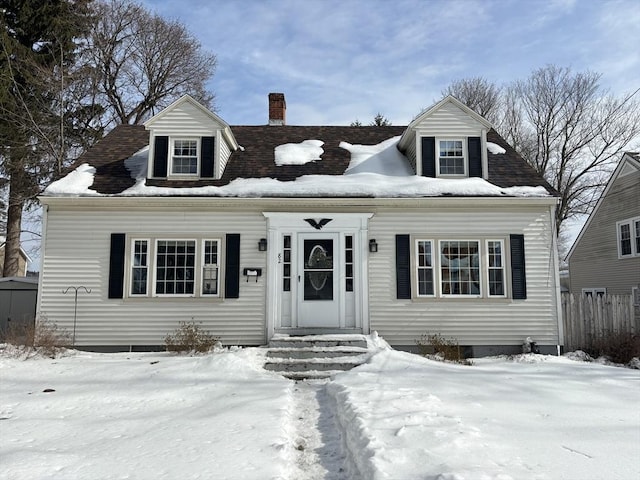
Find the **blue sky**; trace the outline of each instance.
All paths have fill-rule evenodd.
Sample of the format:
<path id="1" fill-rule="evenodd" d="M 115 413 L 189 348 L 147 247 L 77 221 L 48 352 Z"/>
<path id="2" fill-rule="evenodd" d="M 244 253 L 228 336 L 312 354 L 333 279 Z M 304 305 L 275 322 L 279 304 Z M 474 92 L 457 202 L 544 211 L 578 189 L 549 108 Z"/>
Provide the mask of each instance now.
<path id="1" fill-rule="evenodd" d="M 267 93 L 284 92 L 287 102 L 287 123 L 303 125 L 326 124 L 348 124 L 357 118 L 366 124 L 380 111 L 396 125 L 405 125 L 421 110 L 441 98 L 441 91 L 453 80 L 474 76 L 482 76 L 499 84 L 526 77 L 532 70 L 550 64 L 570 67 L 576 71 L 591 70 L 602 74 L 601 84 L 617 95 L 640 88 L 640 2 L 633 0 L 352 0 L 143 0 L 146 6 L 167 18 L 178 19 L 200 40 L 204 48 L 218 56 L 218 67 L 209 87 L 216 95 L 217 113 L 231 125 L 267 123 Z"/>

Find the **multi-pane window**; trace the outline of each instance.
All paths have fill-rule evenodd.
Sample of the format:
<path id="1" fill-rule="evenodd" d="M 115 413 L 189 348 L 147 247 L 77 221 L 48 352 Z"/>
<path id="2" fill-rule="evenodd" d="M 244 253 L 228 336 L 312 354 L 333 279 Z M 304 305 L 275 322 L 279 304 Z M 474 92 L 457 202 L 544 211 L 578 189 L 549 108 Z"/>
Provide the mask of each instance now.
<path id="1" fill-rule="evenodd" d="M 198 171 L 198 141 L 194 139 L 177 139 L 173 141 L 173 149 L 171 167 L 171 173 L 177 175 L 197 175 Z"/>
<path id="2" fill-rule="evenodd" d="M 506 294 L 505 286 L 504 253 L 503 242 L 500 240 L 487 240 L 487 258 L 488 284 L 489 296 L 505 296 Z"/>
<path id="3" fill-rule="evenodd" d="M 637 217 L 617 222 L 617 237 L 618 253 L 619 257 L 633 257 L 640 256 L 640 217 Z"/>
<path id="4" fill-rule="evenodd" d="M 196 242 L 193 240 L 158 240 L 156 244 L 156 270 L 155 293 L 158 295 L 193 295 L 195 288 L 195 268 Z"/>
<path id="5" fill-rule="evenodd" d="M 479 241 L 451 241 L 447 240 L 439 242 L 441 285 L 442 295 L 465 295 L 476 296 L 480 295 L 480 276 L 479 253 Z"/>
<path id="6" fill-rule="evenodd" d="M 131 262 L 132 266 L 131 275 L 131 295 L 147 295 L 148 275 L 148 254 L 149 240 L 134 240 L 132 246 L 132 255 Z"/>
<path id="7" fill-rule="evenodd" d="M 455 139 L 438 140 L 438 161 L 439 175 L 466 175 L 463 141 Z"/>
<path id="8" fill-rule="evenodd" d="M 202 295 L 218 295 L 218 277 L 219 271 L 218 260 L 219 242 L 216 240 L 205 240 L 203 243 L 203 253 L 202 278 Z"/>
<path id="9" fill-rule="evenodd" d="M 345 237 L 345 292 L 354 292 L 354 280 L 353 243 L 353 236 L 349 235 Z"/>
<path id="10" fill-rule="evenodd" d="M 418 296 L 434 296 L 433 267 L 433 259 L 432 242 L 429 240 L 417 240 L 417 276 Z"/>
<path id="11" fill-rule="evenodd" d="M 129 285 L 128 290 L 132 297 L 151 296 L 196 296 L 217 297 L 220 293 L 221 239 L 167 239 L 151 237 L 147 239 L 131 239 L 130 246 Z"/>

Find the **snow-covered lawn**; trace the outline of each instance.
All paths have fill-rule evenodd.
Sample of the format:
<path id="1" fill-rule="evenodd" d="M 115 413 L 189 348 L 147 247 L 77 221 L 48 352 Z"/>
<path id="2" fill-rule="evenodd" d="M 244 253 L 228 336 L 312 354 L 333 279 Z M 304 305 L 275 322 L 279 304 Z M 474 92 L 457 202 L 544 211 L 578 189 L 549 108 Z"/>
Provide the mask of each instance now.
<path id="1" fill-rule="evenodd" d="M 436 362 L 402 352 L 382 350 L 367 363 L 326 383 L 296 384 L 261 369 L 264 350 L 249 347 L 193 358 L 162 353 L 104 354 L 73 352 L 56 359 L 34 358 L 25 361 L 0 354 L 0 478 L 5 479 L 333 479 L 430 479 L 434 480 L 505 479 L 640 479 L 640 371 L 538 355 L 475 360 L 472 367 Z"/>

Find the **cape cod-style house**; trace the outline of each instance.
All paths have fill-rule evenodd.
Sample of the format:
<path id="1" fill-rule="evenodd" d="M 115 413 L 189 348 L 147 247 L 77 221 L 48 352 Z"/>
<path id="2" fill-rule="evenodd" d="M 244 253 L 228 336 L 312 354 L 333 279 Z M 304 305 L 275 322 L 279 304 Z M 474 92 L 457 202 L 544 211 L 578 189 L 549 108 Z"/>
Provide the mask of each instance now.
<path id="1" fill-rule="evenodd" d="M 557 198 L 552 188 L 492 129 L 490 123 L 450 95 L 423 112 L 406 127 L 287 126 L 284 94 L 269 94 L 269 124 L 256 126 L 233 126 L 186 95 L 143 124 L 118 126 L 79 159 L 70 173 L 49 186 L 40 199 L 45 208 L 44 239 L 38 312 L 68 330 L 75 328 L 75 345 L 86 348 L 138 348 L 162 345 L 164 336 L 182 321 L 196 321 L 227 344 L 263 345 L 276 333 L 293 334 L 377 332 L 394 346 L 409 348 L 426 332 L 455 338 L 473 355 L 519 350 L 528 336 L 544 351 L 556 353 L 563 342 L 558 271 L 553 221 Z M 79 295 L 75 325 L 73 300 L 61 292 L 69 286 L 84 286 L 92 292 Z"/>

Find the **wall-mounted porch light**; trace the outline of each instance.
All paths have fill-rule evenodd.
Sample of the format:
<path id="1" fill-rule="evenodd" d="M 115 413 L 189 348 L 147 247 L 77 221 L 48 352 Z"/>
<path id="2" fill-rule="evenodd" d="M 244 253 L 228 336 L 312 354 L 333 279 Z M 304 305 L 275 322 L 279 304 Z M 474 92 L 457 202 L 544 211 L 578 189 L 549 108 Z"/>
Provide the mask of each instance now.
<path id="1" fill-rule="evenodd" d="M 378 252 L 378 245 L 375 239 L 371 239 L 369 242 L 369 250 L 371 253 L 375 253 Z"/>
<path id="2" fill-rule="evenodd" d="M 265 238 L 261 238 L 258 243 L 258 250 L 262 252 L 267 250 L 267 239 Z"/>

